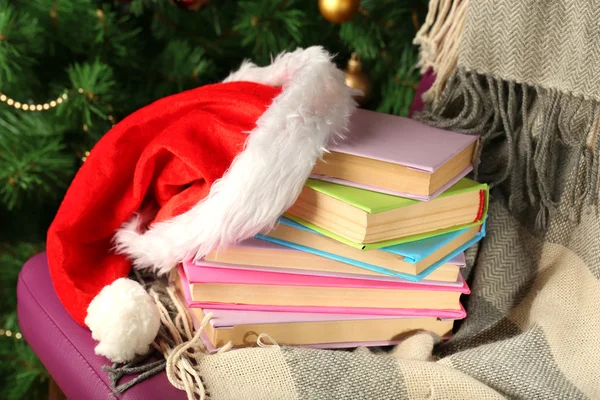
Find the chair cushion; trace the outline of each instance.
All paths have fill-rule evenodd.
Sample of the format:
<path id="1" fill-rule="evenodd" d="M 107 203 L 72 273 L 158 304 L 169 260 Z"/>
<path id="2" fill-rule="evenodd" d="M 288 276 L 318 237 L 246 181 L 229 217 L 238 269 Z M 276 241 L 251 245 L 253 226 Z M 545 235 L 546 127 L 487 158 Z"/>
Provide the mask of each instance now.
<path id="1" fill-rule="evenodd" d="M 146 400 L 157 399 L 186 399 L 185 393 L 173 387 L 169 382 L 164 372 L 134 386 L 121 395 L 113 395 L 108 374 L 101 369 L 105 365 L 111 365 L 110 361 L 94 353 L 95 342 L 92 338 L 89 330 L 76 323 L 68 314 L 57 297 L 49 274 L 46 253 L 40 253 L 26 262 L 19 276 L 17 291 L 19 326 L 24 337 L 50 373 L 58 385 L 68 398 L 93 400 L 94 399 L 142 399 Z M 130 377 L 121 379 L 120 384 L 132 379 Z"/>

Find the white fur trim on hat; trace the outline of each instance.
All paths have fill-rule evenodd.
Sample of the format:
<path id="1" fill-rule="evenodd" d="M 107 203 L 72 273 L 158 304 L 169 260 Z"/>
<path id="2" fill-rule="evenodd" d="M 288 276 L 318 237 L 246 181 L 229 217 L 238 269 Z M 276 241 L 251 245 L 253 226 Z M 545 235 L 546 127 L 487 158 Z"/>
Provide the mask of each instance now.
<path id="1" fill-rule="evenodd" d="M 245 149 L 236 157 L 230 168 L 221 179 L 213 184 L 208 196 L 188 211 L 167 221 L 154 224 L 145 232 L 140 232 L 138 217 L 134 217 L 117 232 L 115 237 L 116 251 L 129 256 L 136 268 L 148 268 L 164 274 L 184 260 L 201 258 L 214 249 L 222 248 L 253 236 L 263 229 L 272 227 L 278 217 L 294 203 L 314 166 L 332 139 L 343 136 L 350 116 L 356 106 L 353 96 L 358 92 L 346 86 L 343 72 L 336 67 L 328 53 L 322 47 L 311 47 L 279 55 L 269 66 L 260 67 L 245 61 L 238 71 L 231 74 L 225 81 L 251 81 L 273 86 L 283 86 L 282 91 L 259 119 L 255 128 L 249 134 Z"/>
<path id="2" fill-rule="evenodd" d="M 160 316 L 158 308 L 146 290 L 138 282 L 125 278 L 119 278 L 110 285 L 104 287 L 101 291 L 92 301 L 88 307 L 85 323 L 92 332 L 92 337 L 99 342 L 95 349 L 96 354 L 104 356 L 114 362 L 123 362 L 132 360 L 135 356 L 145 354 L 154 340 L 160 328 Z"/>

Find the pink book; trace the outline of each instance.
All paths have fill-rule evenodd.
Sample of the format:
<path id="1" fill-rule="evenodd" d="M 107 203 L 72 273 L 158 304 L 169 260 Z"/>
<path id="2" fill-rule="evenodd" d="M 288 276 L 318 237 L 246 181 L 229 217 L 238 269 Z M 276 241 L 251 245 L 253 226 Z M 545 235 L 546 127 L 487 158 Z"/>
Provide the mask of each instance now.
<path id="1" fill-rule="evenodd" d="M 471 293 L 465 281 L 461 278 L 461 284 L 457 287 L 422 283 L 403 280 L 399 281 L 352 279 L 337 277 L 306 275 L 238 269 L 215 268 L 208 263 L 199 263 L 193 264 L 186 261 L 183 265 L 189 283 L 209 283 L 232 284 L 263 285 L 294 286 L 363 288 L 372 289 L 416 290 L 439 291 L 456 291 L 465 294 Z"/>
<path id="2" fill-rule="evenodd" d="M 459 310 L 417 310 L 403 309 L 399 310 L 393 309 L 394 313 L 386 314 L 374 313 L 320 312 L 321 307 L 303 307 L 306 311 L 286 310 L 279 306 L 277 311 L 268 306 L 263 309 L 252 310 L 238 307 L 228 308 L 205 306 L 199 306 L 200 303 L 192 301 L 189 289 L 189 282 L 186 278 L 184 269 L 179 266 L 179 272 L 184 299 L 189 308 L 202 308 L 205 313 L 214 313 L 210 324 L 216 327 L 225 327 L 246 324 L 301 322 L 310 322 L 344 320 L 372 320 L 386 318 L 400 318 L 433 317 L 452 320 L 466 318 L 466 312 L 461 303 Z M 358 309 L 361 311 L 366 309 Z"/>
<path id="3" fill-rule="evenodd" d="M 478 140 L 476 135 L 468 135 L 436 128 L 412 119 L 358 108 L 351 116 L 347 138 L 329 146 L 329 151 L 383 161 L 404 166 L 414 170 L 431 174 L 437 171 L 449 161 Z M 313 174 L 312 178 L 394 195 L 425 201 L 430 201 L 472 171 L 472 164 L 460 168 L 448 182 L 430 194 L 415 193 L 408 191 L 402 191 L 373 186 L 368 182 L 352 182 L 342 177 L 331 174 Z"/>
<path id="4" fill-rule="evenodd" d="M 353 314 L 363 315 L 386 316 L 421 317 L 425 316 L 452 319 L 464 318 L 464 310 L 461 305 L 459 309 L 414 309 L 406 308 L 402 309 L 392 308 L 347 307 L 327 307 L 305 306 L 286 306 L 264 305 L 224 303 L 204 302 L 193 301 L 191 296 L 189 284 L 195 281 L 187 277 L 185 266 L 179 265 L 178 272 L 180 276 L 182 288 L 188 307 L 216 310 L 264 311 L 277 312 L 302 313 L 313 313 L 342 314 L 346 315 Z M 464 281 L 461 287 L 452 289 L 465 293 L 469 293 L 468 287 Z M 199 272 L 197 269 L 193 274 L 197 279 Z"/>
<path id="5" fill-rule="evenodd" d="M 194 264 L 188 264 L 188 268 L 194 268 L 194 266 L 216 268 L 226 270 L 230 273 L 235 273 L 239 270 L 261 272 L 268 272 L 284 274 L 301 275 L 305 275 L 319 277 L 327 277 L 349 279 L 354 279 L 376 281 L 401 282 L 412 282 L 421 285 L 447 286 L 460 287 L 464 284 L 461 277 L 458 277 L 456 282 L 452 282 L 429 280 L 423 280 L 416 282 L 410 281 L 402 278 L 384 275 L 368 275 L 360 274 L 360 269 L 356 268 L 358 273 L 357 274 L 332 272 L 328 271 L 318 271 L 282 268 L 244 265 L 202 261 L 199 261 Z M 458 256 L 449 263 L 463 267 L 465 265 L 460 263 L 461 257 Z"/>

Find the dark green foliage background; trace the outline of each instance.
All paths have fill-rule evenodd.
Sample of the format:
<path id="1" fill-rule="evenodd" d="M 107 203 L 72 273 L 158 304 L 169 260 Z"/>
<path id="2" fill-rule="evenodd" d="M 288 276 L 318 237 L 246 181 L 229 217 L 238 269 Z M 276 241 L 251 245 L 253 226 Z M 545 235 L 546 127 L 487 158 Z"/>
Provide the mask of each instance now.
<path id="1" fill-rule="evenodd" d="M 361 11 L 350 22 L 340 25 L 329 23 L 319 13 L 317 0 L 269 0 L 247 1 L 213 0 L 198 11 L 190 11 L 173 0 L 38 0 L 16 1 L 0 0 L 0 92 L 24 104 L 44 104 L 67 92 L 68 99 L 55 109 L 39 112 L 21 111 L 0 102 L 0 329 L 19 332 L 16 314 L 16 282 L 21 266 L 32 255 L 44 249 L 45 233 L 62 198 L 84 155 L 111 126 L 135 110 L 159 98 L 204 84 L 218 82 L 246 58 L 264 66 L 280 51 L 320 44 L 333 53 L 339 66 L 344 69 L 352 52 L 358 52 L 373 83 L 373 96 L 364 107 L 398 115 L 407 115 L 418 80 L 418 71 L 414 68 L 417 52 L 411 41 L 427 10 L 426 0 L 361 0 Z M 0 336 L 0 399 L 27 399 L 44 398 L 49 376 L 24 340 L 17 340 L 13 337 Z"/>

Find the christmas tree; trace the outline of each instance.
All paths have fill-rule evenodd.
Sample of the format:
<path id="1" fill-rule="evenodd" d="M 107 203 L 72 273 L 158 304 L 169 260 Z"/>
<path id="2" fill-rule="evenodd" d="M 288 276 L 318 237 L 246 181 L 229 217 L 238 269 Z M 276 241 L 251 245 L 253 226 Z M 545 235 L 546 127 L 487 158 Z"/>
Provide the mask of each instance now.
<path id="1" fill-rule="evenodd" d="M 45 234 L 69 183 L 91 148 L 113 125 L 137 109 L 165 96 L 221 80 L 246 58 L 262 66 L 281 51 L 320 44 L 335 56 L 339 67 L 346 70 L 347 84 L 363 90 L 366 95 L 359 100 L 362 107 L 398 115 L 407 115 L 418 82 L 419 72 L 415 67 L 417 55 L 412 41 L 427 10 L 426 0 L 261 0 L 257 1 L 161 0 L 31 0 L 24 2 L 0 1 L 0 236 L 0 360 L 0 385 L 4 399 L 45 397 L 50 377 L 21 336 L 16 315 L 16 282 L 21 266 L 30 256 L 44 249 Z"/>

